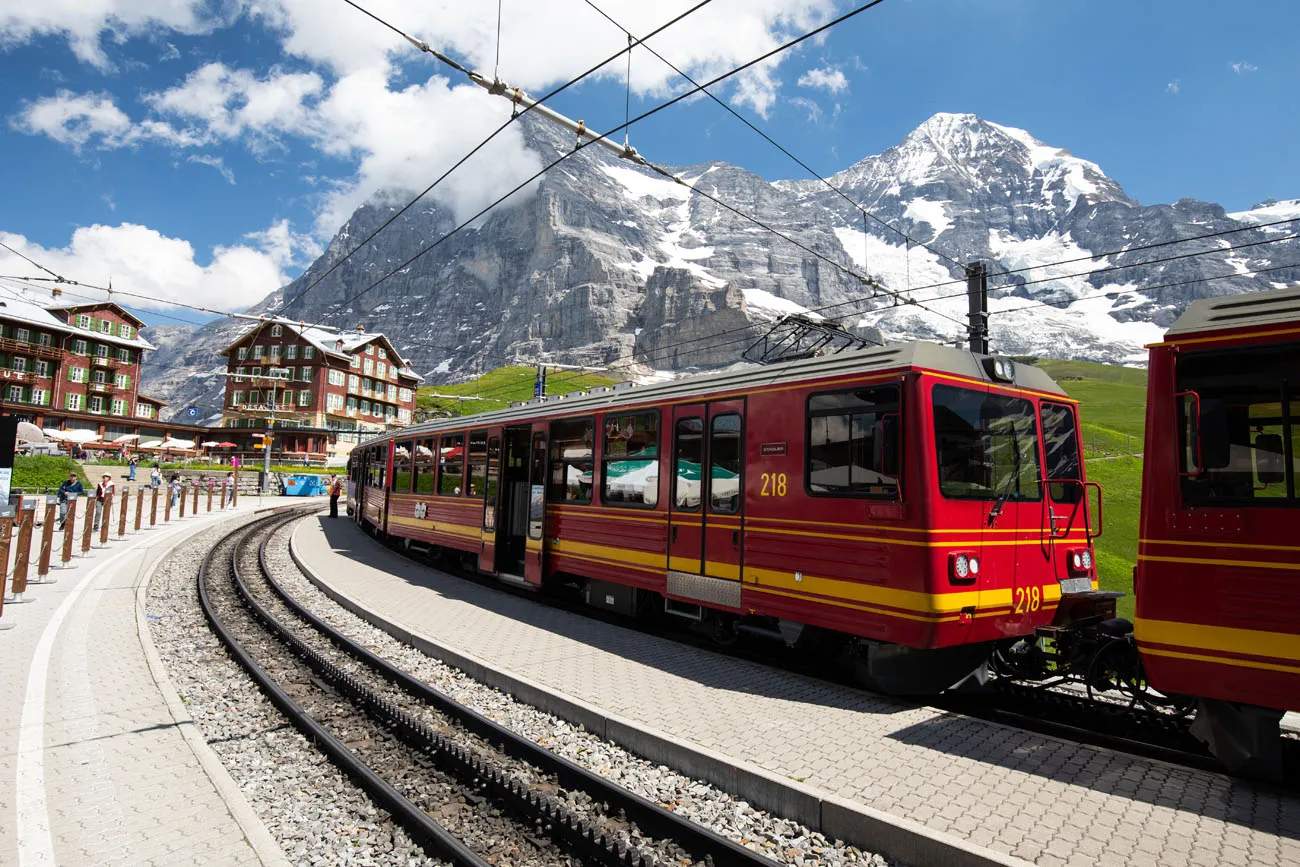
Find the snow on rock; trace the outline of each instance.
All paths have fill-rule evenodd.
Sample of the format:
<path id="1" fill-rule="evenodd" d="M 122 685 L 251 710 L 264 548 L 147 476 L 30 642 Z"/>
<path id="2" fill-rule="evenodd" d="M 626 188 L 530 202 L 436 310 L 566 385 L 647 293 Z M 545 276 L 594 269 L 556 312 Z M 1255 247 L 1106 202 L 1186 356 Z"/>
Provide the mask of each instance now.
<path id="1" fill-rule="evenodd" d="M 1281 220 L 1295 220 L 1300 221 L 1300 198 L 1291 200 L 1273 201 L 1262 203 L 1247 211 L 1228 213 L 1229 218 L 1242 222 L 1254 224 L 1269 223 Z M 1285 232 L 1289 233 L 1294 232 L 1299 224 L 1286 224 L 1275 226 L 1270 226 L 1264 231 L 1280 233 Z"/>
<path id="2" fill-rule="evenodd" d="M 742 288 L 745 304 L 751 314 L 756 314 L 761 318 L 774 320 L 786 315 L 801 314 L 814 319 L 823 319 L 821 315 L 811 311 L 800 305 L 761 289 L 753 288 Z"/>
<path id="3" fill-rule="evenodd" d="M 932 201 L 921 198 L 915 198 L 906 203 L 903 216 L 916 222 L 922 222 L 930 225 L 935 237 L 941 234 L 951 226 L 951 221 L 947 215 L 945 207 L 946 202 Z"/>

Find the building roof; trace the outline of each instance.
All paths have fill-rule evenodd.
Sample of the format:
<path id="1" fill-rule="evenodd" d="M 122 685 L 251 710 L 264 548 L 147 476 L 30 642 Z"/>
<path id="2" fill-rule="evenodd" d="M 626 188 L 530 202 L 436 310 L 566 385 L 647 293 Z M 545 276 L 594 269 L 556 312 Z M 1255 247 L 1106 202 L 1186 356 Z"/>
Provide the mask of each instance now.
<path id="1" fill-rule="evenodd" d="M 102 301 L 85 302 L 74 304 L 51 304 L 47 309 L 77 311 L 109 307 L 121 317 L 137 328 L 147 327 L 147 323 L 130 313 L 115 302 L 106 300 Z"/>
<path id="2" fill-rule="evenodd" d="M 1217 331 L 1252 326 L 1267 326 L 1300 321 L 1300 285 L 1278 289 L 1225 296 L 1194 301 L 1166 333 L 1166 338 L 1201 332 Z"/>
<path id="3" fill-rule="evenodd" d="M 18 291 L 5 287 L 0 287 L 0 319 L 12 320 L 57 332 L 69 333 L 75 329 L 53 315 L 45 308 Z"/>
<path id="4" fill-rule="evenodd" d="M 421 383 L 424 379 L 412 370 L 408 362 L 400 356 L 393 344 L 380 332 L 371 333 L 340 330 L 318 325 L 309 326 L 305 323 L 279 318 L 271 318 L 242 334 L 222 351 L 222 355 L 227 355 L 251 336 L 267 325 L 277 324 L 288 329 L 314 347 L 325 356 L 343 359 L 348 359 L 368 343 L 382 340 L 394 359 L 402 365 L 398 370 L 399 375 Z"/>
<path id="5" fill-rule="evenodd" d="M 167 406 L 168 404 L 166 401 L 141 394 L 137 394 L 137 402 L 141 401 L 160 406 Z"/>

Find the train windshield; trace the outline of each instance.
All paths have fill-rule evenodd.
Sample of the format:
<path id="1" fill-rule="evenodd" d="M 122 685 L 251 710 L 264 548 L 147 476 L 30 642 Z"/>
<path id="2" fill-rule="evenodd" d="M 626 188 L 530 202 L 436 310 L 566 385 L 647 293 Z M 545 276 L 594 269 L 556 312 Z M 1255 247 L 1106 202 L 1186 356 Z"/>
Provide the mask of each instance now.
<path id="1" fill-rule="evenodd" d="M 1027 400 L 986 392 L 936 384 L 933 390 L 934 420 L 940 490 L 945 497 L 957 499 L 980 499 L 1039 500 L 1042 494 L 1035 404 Z"/>
<path id="2" fill-rule="evenodd" d="M 1288 345 L 1223 352 L 1189 353 L 1179 359 L 1177 367 L 1179 398 L 1181 464 L 1183 469 L 1182 488 L 1186 504 L 1212 503 L 1293 506 L 1299 504 L 1296 476 L 1300 470 L 1300 345 Z"/>

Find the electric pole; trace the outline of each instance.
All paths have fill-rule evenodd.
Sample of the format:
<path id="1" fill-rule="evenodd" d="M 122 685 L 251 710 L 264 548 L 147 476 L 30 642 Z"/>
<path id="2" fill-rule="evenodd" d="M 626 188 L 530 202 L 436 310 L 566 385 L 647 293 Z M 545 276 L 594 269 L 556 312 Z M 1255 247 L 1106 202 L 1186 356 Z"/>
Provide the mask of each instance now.
<path id="1" fill-rule="evenodd" d="M 985 262 L 976 262 L 966 267 L 969 308 L 968 321 L 969 351 L 986 356 L 989 352 L 988 328 L 987 267 Z"/>

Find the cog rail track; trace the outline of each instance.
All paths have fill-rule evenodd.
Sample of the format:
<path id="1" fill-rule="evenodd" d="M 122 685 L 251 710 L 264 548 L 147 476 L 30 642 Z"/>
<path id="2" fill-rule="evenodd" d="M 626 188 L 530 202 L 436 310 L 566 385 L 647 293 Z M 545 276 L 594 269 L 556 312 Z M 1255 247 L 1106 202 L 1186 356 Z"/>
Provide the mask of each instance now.
<path id="1" fill-rule="evenodd" d="M 484 797 L 518 826 L 520 835 L 531 842 L 544 833 L 555 850 L 583 864 L 624 865 L 691 862 L 730 865 L 772 864 L 769 859 L 655 804 L 538 745 L 439 692 L 346 637 L 296 602 L 274 578 L 266 553 L 277 531 L 304 514 L 278 515 L 244 526 L 223 537 L 204 558 L 199 577 L 199 597 L 206 618 L 225 645 L 287 718 L 400 823 L 428 854 L 462 866 L 490 863 L 395 786 L 291 696 L 307 679 L 349 705 L 372 726 L 404 745 L 411 756 L 410 767 L 400 769 L 401 784 L 409 790 L 412 777 L 433 773 L 447 777 L 476 806 Z M 220 612 L 214 597 L 221 593 L 248 612 L 243 617 L 274 637 L 279 653 L 290 653 L 310 675 L 294 677 L 289 689 L 259 663 Z M 267 609 L 245 577 L 241 562 L 258 536 L 257 570 L 272 599 L 326 641 L 336 653 L 324 652 Z M 585 793 L 601 812 L 605 825 L 578 815 L 552 794 L 557 789 Z M 398 690 L 452 722 L 445 734 L 383 692 Z M 530 767 L 533 785 L 483 755 L 495 751 Z M 486 750 L 467 748 L 460 740 L 478 739 L 489 746 Z M 382 685 L 360 674 L 362 668 L 374 674 Z M 630 824 L 649 840 L 632 837 Z M 348 743 L 357 742 L 350 723 Z"/>

